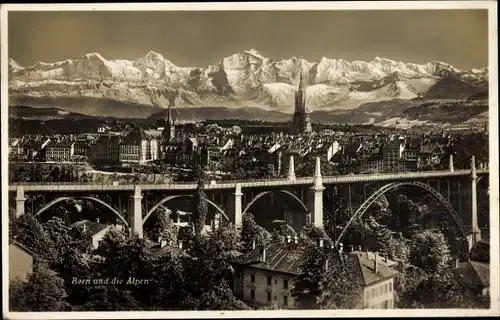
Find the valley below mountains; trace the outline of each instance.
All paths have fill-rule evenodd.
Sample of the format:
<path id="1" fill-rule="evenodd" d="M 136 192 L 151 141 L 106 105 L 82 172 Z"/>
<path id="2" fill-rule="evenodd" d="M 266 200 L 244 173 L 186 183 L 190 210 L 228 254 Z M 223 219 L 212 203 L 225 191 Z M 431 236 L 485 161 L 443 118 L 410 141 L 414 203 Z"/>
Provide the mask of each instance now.
<path id="1" fill-rule="evenodd" d="M 277 121 L 289 120 L 294 109 L 294 96 L 301 73 L 307 85 L 307 104 L 313 122 L 368 123 L 390 126 L 424 124 L 456 124 L 482 122 L 487 121 L 488 101 L 488 68 L 463 71 L 443 62 L 433 61 L 423 65 L 393 61 L 378 57 L 369 62 L 322 58 L 319 62 L 311 62 L 297 58 L 277 61 L 264 57 L 253 49 L 224 58 L 217 64 L 201 67 L 178 67 L 158 53 L 152 51 L 135 61 L 123 60 L 108 60 L 98 53 L 90 53 L 79 58 L 50 63 L 41 62 L 25 68 L 13 59 L 9 60 L 9 107 L 28 106 L 36 108 L 56 108 L 70 112 L 92 116 L 126 118 L 146 118 L 161 115 L 172 101 L 175 106 L 174 116 L 179 121 L 196 121 L 208 119 L 239 119 Z"/>

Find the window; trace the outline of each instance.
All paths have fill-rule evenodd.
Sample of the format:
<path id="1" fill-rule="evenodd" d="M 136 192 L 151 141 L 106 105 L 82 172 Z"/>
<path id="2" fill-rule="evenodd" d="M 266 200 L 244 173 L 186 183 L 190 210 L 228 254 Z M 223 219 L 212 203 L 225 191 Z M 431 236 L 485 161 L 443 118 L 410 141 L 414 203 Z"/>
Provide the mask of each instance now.
<path id="1" fill-rule="evenodd" d="M 272 297 L 270 292 L 267 292 L 267 301 L 270 302 L 272 301 Z"/>
<path id="2" fill-rule="evenodd" d="M 273 277 L 269 276 L 267 278 L 267 285 L 270 286 L 272 285 L 272 278 Z"/>
<path id="3" fill-rule="evenodd" d="M 288 279 L 284 279 L 283 283 L 283 287 L 284 289 L 288 289 Z"/>
<path id="4" fill-rule="evenodd" d="M 392 292 L 392 282 L 389 282 L 389 292 Z"/>
<path id="5" fill-rule="evenodd" d="M 387 300 L 383 302 L 382 305 L 382 309 L 388 309 L 388 304 L 389 306 L 388 300 Z"/>
<path id="6" fill-rule="evenodd" d="M 283 304 L 286 308 L 288 305 L 288 296 L 284 295 L 286 296 L 283 296 Z"/>
<path id="7" fill-rule="evenodd" d="M 254 300 L 255 298 L 255 290 L 253 289 L 251 289 L 250 296 L 251 294 L 251 299 Z"/>
<path id="8" fill-rule="evenodd" d="M 388 291 L 388 284 L 385 284 L 384 287 L 384 293 L 387 293 Z"/>
<path id="9" fill-rule="evenodd" d="M 371 297 L 374 298 L 375 297 L 375 293 L 374 289 L 371 289 Z"/>
<path id="10" fill-rule="evenodd" d="M 367 291 L 366 294 L 366 300 L 368 301 L 370 298 L 370 291 Z"/>
<path id="11" fill-rule="evenodd" d="M 255 274 L 251 274 L 251 283 L 255 283 Z"/>

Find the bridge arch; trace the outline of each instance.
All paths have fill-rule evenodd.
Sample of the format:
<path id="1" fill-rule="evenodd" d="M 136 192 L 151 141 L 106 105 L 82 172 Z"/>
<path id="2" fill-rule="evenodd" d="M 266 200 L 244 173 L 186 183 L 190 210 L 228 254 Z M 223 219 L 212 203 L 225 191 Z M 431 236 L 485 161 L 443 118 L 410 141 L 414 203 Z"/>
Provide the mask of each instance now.
<path id="1" fill-rule="evenodd" d="M 430 186 L 424 183 L 416 181 L 407 181 L 403 182 L 395 182 L 384 185 L 373 194 L 359 207 L 343 229 L 336 241 L 336 245 L 340 242 L 346 231 L 354 220 L 363 216 L 369 207 L 381 196 L 390 191 L 402 186 L 415 186 L 425 190 L 431 194 L 439 203 L 443 204 L 446 210 L 453 219 L 461 234 L 459 235 L 466 241 L 468 241 L 468 232 L 461 218 L 448 201 L 436 190 Z"/>
<path id="2" fill-rule="evenodd" d="M 274 192 L 279 192 L 287 195 L 292 197 L 295 201 L 299 203 L 305 211 L 305 212 L 309 212 L 309 211 L 305 204 L 294 194 L 289 191 L 285 190 L 271 191 L 265 191 L 260 193 L 251 200 L 247 205 L 243 211 L 242 215 L 244 215 L 256 201 L 268 194 L 272 194 Z"/>
<path id="3" fill-rule="evenodd" d="M 154 212 L 160 207 L 164 206 L 165 203 L 174 199 L 180 198 L 183 197 L 193 197 L 193 195 L 171 195 L 173 196 L 168 196 L 163 199 L 150 209 L 142 220 L 143 226 L 145 223 Z M 221 208 L 216 204 L 212 201 L 208 199 L 206 199 L 207 203 L 209 204 L 217 210 L 226 220 L 230 222 L 231 221 L 229 218 Z"/>
<path id="4" fill-rule="evenodd" d="M 83 196 L 81 197 L 60 197 L 54 200 L 53 200 L 46 205 L 44 207 L 37 211 L 35 215 L 38 216 L 51 207 L 57 204 L 58 203 L 65 201 L 70 200 L 82 199 L 92 201 L 101 204 L 112 212 L 129 228 L 129 224 L 124 217 L 119 214 L 118 210 L 117 210 L 107 203 L 100 199 L 93 197 Z"/>

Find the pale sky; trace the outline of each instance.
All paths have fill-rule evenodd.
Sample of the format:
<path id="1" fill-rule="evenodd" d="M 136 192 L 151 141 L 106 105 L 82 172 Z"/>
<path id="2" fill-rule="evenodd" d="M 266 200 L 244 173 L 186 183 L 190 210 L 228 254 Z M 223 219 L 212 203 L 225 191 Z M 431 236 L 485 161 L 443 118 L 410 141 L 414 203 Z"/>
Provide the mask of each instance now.
<path id="1" fill-rule="evenodd" d="M 395 10 L 391 11 L 204 11 L 109 12 L 8 12 L 9 56 L 25 66 L 32 65 L 39 61 L 50 62 L 79 57 L 89 52 L 99 52 L 107 59 L 122 59 L 135 60 L 152 50 L 158 52 L 178 66 L 197 66 L 202 67 L 220 62 L 223 57 L 253 48 L 265 56 L 276 60 L 297 57 L 313 62 L 318 61 L 322 58 L 371 61 L 377 56 L 405 62 L 424 63 L 434 60 L 449 63 L 460 69 L 482 68 L 488 65 L 488 19 L 487 10 Z"/>

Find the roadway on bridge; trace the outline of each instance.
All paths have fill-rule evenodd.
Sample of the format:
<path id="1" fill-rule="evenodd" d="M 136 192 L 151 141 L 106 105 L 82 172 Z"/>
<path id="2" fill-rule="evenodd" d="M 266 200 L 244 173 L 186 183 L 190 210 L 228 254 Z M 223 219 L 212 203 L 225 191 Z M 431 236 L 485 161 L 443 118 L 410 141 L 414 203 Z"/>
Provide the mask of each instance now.
<path id="1" fill-rule="evenodd" d="M 9 185 L 9 191 L 16 191 L 18 186 L 23 186 L 25 191 L 60 192 L 83 191 L 133 191 L 137 185 L 142 190 L 193 190 L 197 188 L 197 182 L 178 183 L 180 182 L 161 184 L 103 184 L 79 183 L 69 182 L 71 183 L 52 182 L 47 184 L 39 183 L 18 183 Z M 349 175 L 335 176 L 326 176 L 322 177 L 323 184 L 327 185 L 332 184 L 345 184 L 361 182 L 393 181 L 397 180 L 418 179 L 427 179 L 445 177 L 458 177 L 471 175 L 471 170 L 458 170 L 454 171 L 430 171 L 370 174 Z M 228 181 L 221 181 L 214 184 L 209 183 L 205 185 L 205 189 L 214 190 L 234 189 L 238 183 L 243 188 L 252 188 L 278 186 L 303 185 L 312 185 L 314 181 L 314 177 L 301 177 L 294 180 L 290 180 L 286 178 L 254 180 Z M 486 175 L 490 173 L 486 170 L 477 170 L 477 175 Z"/>

